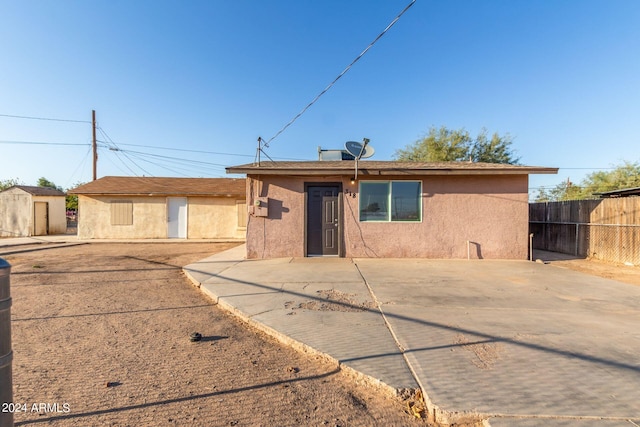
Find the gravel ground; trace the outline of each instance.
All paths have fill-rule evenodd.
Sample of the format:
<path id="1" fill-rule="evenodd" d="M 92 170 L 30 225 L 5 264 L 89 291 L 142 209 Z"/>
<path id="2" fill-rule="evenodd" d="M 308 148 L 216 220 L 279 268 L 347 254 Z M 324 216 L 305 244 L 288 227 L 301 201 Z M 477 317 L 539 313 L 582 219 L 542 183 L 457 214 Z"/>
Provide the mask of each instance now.
<path id="1" fill-rule="evenodd" d="M 11 265 L 12 321 L 14 401 L 21 410 L 15 414 L 15 425 L 94 426 L 299 426 L 396 426 L 427 425 L 405 412 L 407 403 L 361 384 L 324 360 L 293 351 L 258 331 L 252 329 L 221 310 L 195 288 L 183 274 L 180 267 L 230 247 L 234 244 L 198 243 L 93 243 L 73 246 L 39 245 L 15 247 L 14 253 L 2 255 Z M 189 335 L 198 331 L 204 338 L 198 342 L 190 342 Z"/>

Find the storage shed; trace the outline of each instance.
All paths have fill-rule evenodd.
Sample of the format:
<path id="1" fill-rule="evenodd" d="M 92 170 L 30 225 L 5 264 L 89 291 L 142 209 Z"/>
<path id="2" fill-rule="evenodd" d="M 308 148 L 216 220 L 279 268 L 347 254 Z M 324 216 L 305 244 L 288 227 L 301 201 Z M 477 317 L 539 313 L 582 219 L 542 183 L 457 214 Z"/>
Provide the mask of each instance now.
<path id="1" fill-rule="evenodd" d="M 4 190 L 0 192 L 0 237 L 19 237 L 63 234 L 67 232 L 65 193 L 54 188 L 17 185 Z"/>

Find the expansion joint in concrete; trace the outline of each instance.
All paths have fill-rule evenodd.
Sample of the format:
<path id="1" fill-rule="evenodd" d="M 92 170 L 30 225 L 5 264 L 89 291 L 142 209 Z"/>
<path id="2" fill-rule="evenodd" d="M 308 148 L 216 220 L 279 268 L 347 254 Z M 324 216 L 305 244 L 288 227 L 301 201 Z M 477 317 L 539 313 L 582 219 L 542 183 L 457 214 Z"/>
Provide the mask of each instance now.
<path id="1" fill-rule="evenodd" d="M 354 265 L 367 289 L 372 299 L 381 315 L 385 325 L 392 337 L 396 345 L 400 351 L 407 366 L 411 374 L 421 390 L 421 393 L 430 413 L 429 416 L 434 415 L 439 410 L 430 401 L 425 389 L 422 384 L 419 377 L 416 373 L 414 368 L 411 364 L 406 355 L 406 350 L 400 342 L 398 337 L 385 314 L 381 303 L 375 294 L 372 288 L 362 273 L 357 263 L 354 261 Z"/>

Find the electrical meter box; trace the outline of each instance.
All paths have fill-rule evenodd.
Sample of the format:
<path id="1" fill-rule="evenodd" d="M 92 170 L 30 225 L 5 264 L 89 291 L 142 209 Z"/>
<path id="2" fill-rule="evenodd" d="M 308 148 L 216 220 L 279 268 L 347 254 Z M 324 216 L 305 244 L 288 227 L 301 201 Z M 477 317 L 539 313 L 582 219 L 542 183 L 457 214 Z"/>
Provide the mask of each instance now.
<path id="1" fill-rule="evenodd" d="M 254 204 L 251 208 L 252 212 L 251 212 L 254 216 L 259 217 L 267 217 L 268 215 L 268 198 L 264 197 L 259 197 L 255 199 Z"/>

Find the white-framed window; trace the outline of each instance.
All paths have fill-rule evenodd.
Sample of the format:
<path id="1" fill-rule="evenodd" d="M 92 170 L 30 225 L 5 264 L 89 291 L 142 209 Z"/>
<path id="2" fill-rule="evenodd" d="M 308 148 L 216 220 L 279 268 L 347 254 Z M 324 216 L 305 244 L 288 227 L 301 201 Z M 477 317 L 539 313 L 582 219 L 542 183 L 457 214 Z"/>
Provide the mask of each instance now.
<path id="1" fill-rule="evenodd" d="M 376 221 L 387 222 L 420 222 L 422 219 L 422 181 L 403 181 L 360 181 L 359 186 L 359 200 L 360 222 L 367 222 Z"/>

